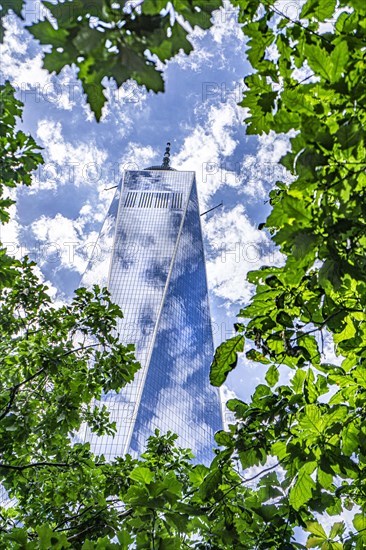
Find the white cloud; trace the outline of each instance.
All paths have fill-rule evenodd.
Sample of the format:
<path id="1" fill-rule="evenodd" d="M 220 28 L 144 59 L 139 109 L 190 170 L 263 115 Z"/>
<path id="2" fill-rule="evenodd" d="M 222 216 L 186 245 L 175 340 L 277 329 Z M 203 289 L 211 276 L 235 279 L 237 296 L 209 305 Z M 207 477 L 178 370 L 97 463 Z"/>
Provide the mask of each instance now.
<path id="1" fill-rule="evenodd" d="M 95 248 L 99 235 L 96 231 L 86 233 L 83 228 L 88 221 L 92 212 L 90 206 L 87 205 L 81 209 L 81 214 L 75 221 L 59 214 L 52 218 L 42 215 L 31 225 L 34 236 L 37 240 L 38 262 L 41 267 L 48 263 L 56 263 L 60 262 L 61 267 L 82 273 L 84 272 Z M 101 256 L 100 260 L 104 260 L 109 258 L 109 250 L 102 249 L 98 256 Z M 105 261 L 102 266 L 105 268 Z"/>
<path id="2" fill-rule="evenodd" d="M 81 228 L 77 221 L 70 220 L 58 213 L 54 218 L 49 218 L 43 215 L 32 224 L 32 230 L 40 245 L 42 253 L 39 260 L 41 266 L 45 263 L 61 260 L 61 265 L 80 272 L 84 270 L 86 262 L 76 255 L 71 256 L 72 250 L 81 241 L 80 232 Z"/>
<path id="3" fill-rule="evenodd" d="M 289 138 L 294 136 L 297 132 L 292 131 L 287 135 L 280 135 L 271 131 L 267 134 L 263 134 L 258 137 L 259 147 L 257 154 L 261 162 L 269 162 L 273 164 L 278 163 L 282 156 L 286 154 L 290 149 L 290 143 Z"/>
<path id="4" fill-rule="evenodd" d="M 16 17 L 10 17 L 6 19 L 6 31 L 4 43 L 1 47 L 1 69 L 4 74 L 25 93 L 30 86 L 36 87 L 38 93 L 33 96 L 33 101 L 37 101 L 37 94 L 39 102 L 40 95 L 44 88 L 50 84 L 51 78 L 48 72 L 42 68 L 42 53 L 39 47 L 33 56 L 30 51 L 30 44 L 33 40 L 30 34 L 22 28 L 21 24 Z"/>
<path id="5" fill-rule="evenodd" d="M 268 198 L 269 191 L 275 186 L 275 182 L 279 180 L 287 183 L 291 181 L 292 177 L 290 173 L 279 163 L 280 159 L 290 150 L 290 137 L 294 136 L 296 132 L 291 132 L 287 135 L 278 135 L 271 131 L 269 134 L 264 134 L 258 137 L 259 146 L 255 155 L 251 154 L 245 154 L 242 160 L 239 164 L 239 173 L 236 177 L 240 182 L 238 189 L 239 194 L 245 197 L 248 202 L 256 202 Z"/>
<path id="6" fill-rule="evenodd" d="M 223 156 L 229 156 L 234 152 L 237 142 L 232 138 L 231 133 L 233 128 L 237 122 L 239 107 L 235 104 L 231 102 L 227 102 L 223 105 L 212 107 L 209 113 L 207 126 L 210 132 L 212 137 Z"/>
<path id="7" fill-rule="evenodd" d="M 225 1 L 224 6 L 212 13 L 211 19 L 212 27 L 208 30 L 204 30 L 197 26 L 189 33 L 189 40 L 192 44 L 194 49 L 188 56 L 182 53 L 177 55 L 169 64 L 175 63 L 183 68 L 196 73 L 206 73 L 208 67 L 228 71 L 234 70 L 235 61 L 231 57 L 228 64 L 227 49 L 229 46 L 232 53 L 241 55 L 244 50 L 246 39 L 238 22 L 237 11 L 230 3 Z M 160 68 L 164 67 L 160 64 Z"/>
<path id="8" fill-rule="evenodd" d="M 75 103 L 75 88 L 80 88 L 80 84 L 76 84 L 76 73 L 74 68 L 65 67 L 58 77 L 43 68 L 43 50 L 27 30 L 25 30 L 17 16 L 6 17 L 6 31 L 4 43 L 1 47 L 1 68 L 5 77 L 9 79 L 18 92 L 18 97 L 27 105 L 32 105 L 32 109 L 40 109 L 45 104 L 51 104 L 58 109 L 71 110 Z"/>
<path id="9" fill-rule="evenodd" d="M 220 389 L 222 401 L 224 403 L 231 399 L 235 399 L 237 398 L 237 394 L 225 384 L 223 384 Z"/>
<path id="10" fill-rule="evenodd" d="M 243 205 L 239 205 L 230 210 L 224 211 L 208 220 L 204 225 L 205 231 L 211 250 L 207 262 L 207 270 L 209 287 L 215 295 L 228 302 L 227 307 L 235 303 L 247 303 L 251 296 L 253 287 L 245 279 L 247 272 L 255 269 L 264 264 L 271 265 L 280 259 L 279 254 L 275 251 L 267 234 L 256 229 L 246 213 Z"/>
<path id="11" fill-rule="evenodd" d="M 159 153 L 150 146 L 142 146 L 135 142 L 129 142 L 127 146 L 121 159 L 120 165 L 122 169 L 131 170 L 142 170 L 153 164 L 156 164 L 156 159 Z"/>
<path id="12" fill-rule="evenodd" d="M 46 292 L 50 297 L 52 299 L 53 305 L 54 307 L 58 307 L 62 306 L 64 302 L 62 302 L 59 300 L 56 301 L 56 297 L 58 293 L 58 289 L 53 285 L 51 281 L 45 279 L 45 278 L 39 266 L 37 265 L 33 267 L 33 270 L 36 275 L 39 279 L 47 288 Z"/>
<path id="13" fill-rule="evenodd" d="M 246 39 L 238 22 L 238 9 L 232 6 L 233 5 L 229 2 L 224 1 L 223 5 L 220 9 L 215 11 L 213 15 L 213 25 L 210 31 L 216 43 L 221 44 L 229 39 L 229 37 L 236 41 L 238 49 L 242 50 Z"/>
<path id="14" fill-rule="evenodd" d="M 105 79 L 102 81 L 105 88 L 104 94 L 107 99 L 102 112 L 101 125 L 106 124 L 110 124 L 111 120 L 117 120 L 118 124 L 114 127 L 119 138 L 126 138 L 133 130 L 137 117 L 145 117 L 149 110 L 148 101 L 148 93 L 144 86 L 140 86 L 132 80 L 125 81 L 118 89 L 114 83 Z M 90 116 L 90 109 L 87 107 L 88 116 Z"/>
<path id="15" fill-rule="evenodd" d="M 197 124 L 185 138 L 182 149 L 174 158 L 174 166 L 180 170 L 195 170 L 199 192 L 199 198 L 203 208 L 207 207 L 209 199 L 220 187 L 224 183 L 231 186 L 237 186 L 237 179 L 230 176 L 229 172 L 225 170 L 222 158 L 232 155 L 238 143 L 232 135 L 238 119 L 240 108 L 232 101 L 228 101 L 223 105 L 210 105 L 207 110 L 206 125 Z M 204 105 L 200 104 L 200 109 L 205 109 Z"/>
<path id="16" fill-rule="evenodd" d="M 13 255 L 20 259 L 19 254 L 20 254 L 19 245 L 19 233 L 21 226 L 15 218 L 16 214 L 16 205 L 12 205 L 8 210 L 10 214 L 10 220 L 8 223 L 0 225 L 0 240 L 3 246 L 7 248 L 8 254 Z"/>
<path id="17" fill-rule="evenodd" d="M 78 187 L 84 185 L 96 187 L 100 193 L 100 201 L 107 203 L 110 199 L 102 192 L 111 179 L 106 169 L 107 153 L 90 140 L 84 142 L 80 141 L 76 144 L 65 139 L 61 122 L 48 119 L 42 119 L 38 122 L 37 131 L 37 137 L 40 144 L 45 146 L 45 165 L 38 167 L 35 190 L 55 187 L 56 185 L 65 185 L 70 184 Z"/>

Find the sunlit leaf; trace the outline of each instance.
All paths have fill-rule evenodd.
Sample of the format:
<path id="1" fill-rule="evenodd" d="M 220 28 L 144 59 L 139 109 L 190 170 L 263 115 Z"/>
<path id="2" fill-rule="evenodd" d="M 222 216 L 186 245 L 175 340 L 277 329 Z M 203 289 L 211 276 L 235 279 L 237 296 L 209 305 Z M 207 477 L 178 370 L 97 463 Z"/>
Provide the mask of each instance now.
<path id="1" fill-rule="evenodd" d="M 225 342 L 218 347 L 215 354 L 214 360 L 211 367 L 210 378 L 210 382 L 215 386 L 220 386 L 225 381 L 228 374 L 237 364 L 237 354 L 243 351 L 244 347 L 244 338 L 241 334 Z"/>

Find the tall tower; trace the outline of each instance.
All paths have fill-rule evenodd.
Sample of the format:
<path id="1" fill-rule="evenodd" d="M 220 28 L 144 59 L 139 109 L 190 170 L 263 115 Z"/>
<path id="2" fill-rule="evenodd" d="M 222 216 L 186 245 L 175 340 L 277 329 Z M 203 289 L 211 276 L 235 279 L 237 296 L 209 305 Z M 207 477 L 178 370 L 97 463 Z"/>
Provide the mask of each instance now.
<path id="1" fill-rule="evenodd" d="M 170 143 L 168 144 L 162 165 L 151 167 L 141 171 L 126 171 L 112 203 L 89 266 L 83 278 L 84 286 L 96 283 L 108 286 L 113 301 L 121 307 L 124 315 L 118 326 L 123 343 L 135 343 L 136 357 L 141 366 L 133 381 L 118 394 L 111 392 L 103 396 L 102 403 L 109 409 L 111 417 L 117 423 L 117 433 L 114 438 L 87 433 L 85 438 L 90 441 L 94 454 L 104 454 L 107 460 L 126 453 L 134 454 L 143 452 L 146 440 L 157 428 L 164 433 L 169 430 L 179 434 L 179 445 L 192 449 L 198 461 L 209 462 L 212 458 L 213 434 L 222 427 L 221 408 L 218 392 L 209 385 L 209 369 L 214 353 L 208 298 L 205 264 L 195 176 L 194 172 L 173 170 L 169 164 Z"/>

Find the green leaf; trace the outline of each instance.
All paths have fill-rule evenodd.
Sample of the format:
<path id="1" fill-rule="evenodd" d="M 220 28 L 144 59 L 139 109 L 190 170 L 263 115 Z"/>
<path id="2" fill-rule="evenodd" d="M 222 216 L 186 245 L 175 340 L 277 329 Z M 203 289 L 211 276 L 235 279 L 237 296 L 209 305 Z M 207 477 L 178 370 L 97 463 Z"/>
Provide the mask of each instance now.
<path id="1" fill-rule="evenodd" d="M 356 329 L 353 320 L 351 316 L 348 316 L 345 321 L 344 327 L 342 331 L 338 333 L 334 334 L 334 342 L 336 343 L 340 343 L 346 340 L 350 339 L 354 337 L 356 333 Z"/>
<path id="2" fill-rule="evenodd" d="M 6 540 L 17 542 L 22 547 L 26 547 L 26 546 L 28 539 L 28 535 L 26 529 L 22 528 L 14 528 L 11 532 L 6 535 Z"/>
<path id="3" fill-rule="evenodd" d="M 309 536 L 306 542 L 306 548 L 323 547 L 325 548 L 323 550 L 329 550 L 329 547 L 327 542 L 326 541 L 323 545 L 324 540 L 325 539 L 314 536 Z"/>
<path id="4" fill-rule="evenodd" d="M 277 313 L 276 321 L 285 327 L 292 328 L 293 326 L 293 320 L 291 316 L 286 312 L 284 310 L 280 310 L 278 314 Z"/>
<path id="5" fill-rule="evenodd" d="M 106 97 L 103 93 L 104 88 L 101 83 L 100 76 L 95 73 L 88 75 L 84 78 L 84 72 L 80 71 L 80 76 L 82 83 L 83 89 L 86 95 L 91 108 L 95 115 L 97 121 L 99 121 L 101 117 L 102 113 L 102 109 L 106 101 Z"/>
<path id="6" fill-rule="evenodd" d="M 322 539 L 326 539 L 327 535 L 323 527 L 317 522 L 307 522 L 306 525 L 306 530 L 311 533 Z"/>
<path id="7" fill-rule="evenodd" d="M 59 47 L 63 47 L 68 39 L 68 32 L 64 29 L 55 29 L 48 20 L 44 20 L 34 24 L 27 29 L 33 34 L 33 36 L 37 39 L 43 44 L 50 44 L 55 48 Z"/>
<path id="8" fill-rule="evenodd" d="M 333 538 L 339 535 L 343 534 L 343 533 L 345 529 L 345 522 L 343 521 L 339 521 L 341 522 L 336 522 L 332 525 L 329 537 L 332 538 Z"/>
<path id="9" fill-rule="evenodd" d="M 339 264 L 333 261 L 333 258 L 329 257 L 324 262 L 322 266 L 319 271 L 319 282 L 323 287 L 323 288 L 329 292 L 332 287 L 336 290 L 340 287 L 341 281 L 339 270 Z"/>
<path id="10" fill-rule="evenodd" d="M 204 481 L 205 477 L 208 473 L 209 469 L 206 466 L 202 465 L 196 465 L 189 474 L 190 480 L 193 486 L 197 487 L 201 486 L 202 482 Z"/>
<path id="11" fill-rule="evenodd" d="M 293 129 L 297 129 L 301 120 L 300 116 L 296 113 L 287 111 L 288 110 L 280 109 L 276 114 L 274 118 L 274 123 L 277 131 L 282 133 L 286 133 Z"/>
<path id="12" fill-rule="evenodd" d="M 295 510 L 298 510 L 312 498 L 312 491 L 317 486 L 308 473 L 302 469 L 297 476 L 296 481 L 294 487 L 290 490 L 290 494 L 289 501 Z"/>
<path id="13" fill-rule="evenodd" d="M 105 41 L 104 34 L 97 30 L 87 27 L 82 27 L 76 36 L 73 40 L 73 44 L 81 54 L 89 54 L 95 50 L 104 39 Z"/>
<path id="14" fill-rule="evenodd" d="M 246 351 L 246 355 L 247 359 L 258 362 L 264 364 L 269 364 L 270 362 L 270 360 L 268 359 L 262 354 L 256 350 L 254 349 L 252 349 L 247 352 Z"/>
<path id="15" fill-rule="evenodd" d="M 314 116 L 314 106 L 307 95 L 298 91 L 289 88 L 284 91 L 281 98 L 284 105 L 288 111 L 293 111 L 298 114 L 301 113 L 310 116 Z M 281 160 L 281 161 L 287 157 L 285 155 Z"/>
<path id="16" fill-rule="evenodd" d="M 278 441 L 272 444 L 272 451 L 273 455 L 278 457 L 279 460 L 283 461 L 288 455 L 287 444 L 282 441 Z"/>
<path id="17" fill-rule="evenodd" d="M 342 430 L 342 450 L 347 456 L 351 456 L 355 452 L 356 452 L 359 446 L 360 440 L 360 431 L 356 428 L 355 423 L 348 423 Z"/>
<path id="18" fill-rule="evenodd" d="M 234 369 L 237 363 L 237 354 L 244 351 L 244 336 L 238 335 L 221 344 L 217 349 L 215 354 L 210 373 L 210 381 L 212 385 L 217 386 L 222 385 L 230 371 Z"/>
<path id="19" fill-rule="evenodd" d="M 143 13 L 150 15 L 154 15 L 162 10 L 166 7 L 166 0 L 144 0 L 144 2 L 142 6 Z"/>
<path id="20" fill-rule="evenodd" d="M 307 221 L 311 219 L 311 212 L 304 203 L 303 199 L 297 198 L 286 194 L 281 201 L 281 209 L 273 209 L 267 220 L 267 224 L 270 226 L 274 226 L 286 224 L 290 224 L 302 222 L 307 225 Z"/>
<path id="21" fill-rule="evenodd" d="M 222 478 L 222 472 L 217 469 L 213 469 L 205 478 L 201 485 L 199 492 L 203 500 L 210 499 L 217 490 L 221 482 Z"/>
<path id="22" fill-rule="evenodd" d="M 317 481 L 320 485 L 326 489 L 332 490 L 333 489 L 332 485 L 333 481 L 333 476 L 331 473 L 325 472 L 320 468 L 318 468 L 317 475 Z"/>
<path id="23" fill-rule="evenodd" d="M 306 265 L 307 260 L 312 263 L 315 259 L 317 240 L 316 236 L 312 234 L 308 231 L 300 231 L 294 235 L 292 251 L 293 255 L 296 260 L 301 260 L 301 263 Z"/>
<path id="24" fill-rule="evenodd" d="M 332 17 L 335 9 L 336 4 L 336 0 L 308 0 L 304 5 L 302 9 L 300 14 L 300 18 L 313 18 L 319 21 L 323 21 Z"/>
<path id="25" fill-rule="evenodd" d="M 365 533 L 363 533 L 363 536 L 366 537 L 366 517 L 364 514 L 358 513 L 360 514 L 356 514 L 353 519 L 353 524 L 355 528 L 358 532 L 365 531 Z"/>
<path id="26" fill-rule="evenodd" d="M 302 394 L 303 392 L 303 388 L 305 379 L 307 375 L 307 372 L 300 369 L 297 369 L 295 374 L 293 378 L 291 380 L 291 385 L 293 389 L 296 394 Z"/>
<path id="27" fill-rule="evenodd" d="M 314 374 L 311 368 L 309 368 L 304 383 L 304 395 L 307 402 L 308 403 L 314 403 L 317 399 L 319 395 L 319 393 L 314 382 L 315 380 Z"/>
<path id="28" fill-rule="evenodd" d="M 336 82 L 342 75 L 346 70 L 346 66 L 348 59 L 349 55 L 347 43 L 346 41 L 341 41 L 343 42 L 339 42 L 331 53 L 330 57 L 331 71 L 331 81 Z"/>
<path id="29" fill-rule="evenodd" d="M 129 474 L 130 479 L 147 484 L 148 484 L 152 481 L 154 477 L 154 473 L 150 470 L 147 468 L 140 466 L 136 468 Z"/>
<path id="30" fill-rule="evenodd" d="M 329 56 L 325 49 L 317 45 L 305 44 L 305 52 L 306 58 L 311 69 L 318 75 L 325 79 L 325 80 L 332 81 L 332 77 L 333 75 L 330 61 Z"/>
<path id="31" fill-rule="evenodd" d="M 122 550 L 128 550 L 128 549 L 133 542 L 133 540 L 130 534 L 127 530 L 128 529 L 122 529 L 121 531 L 117 533 L 118 542 L 120 543 Z"/>
<path id="32" fill-rule="evenodd" d="M 236 413 L 239 417 L 243 417 L 243 415 L 247 412 L 248 406 L 248 405 L 244 403 L 244 402 L 237 399 L 230 399 L 226 404 L 227 408 L 231 411 Z"/>
<path id="33" fill-rule="evenodd" d="M 275 100 L 277 96 L 277 92 L 267 92 L 263 94 L 261 94 L 259 101 L 258 99 L 258 104 L 262 109 L 264 113 L 269 113 L 270 111 L 271 113 L 274 108 L 275 104 Z"/>
<path id="34" fill-rule="evenodd" d="M 218 445 L 222 446 L 226 446 L 230 447 L 232 445 L 233 441 L 232 437 L 229 433 L 222 430 L 219 431 L 215 433 L 215 440 Z"/>
<path id="35" fill-rule="evenodd" d="M 267 371 L 265 378 L 269 386 L 272 387 L 278 382 L 279 378 L 279 374 L 278 369 L 275 365 L 271 365 L 271 366 Z"/>
<path id="36" fill-rule="evenodd" d="M 324 418 L 322 414 L 321 410 L 319 406 L 315 404 L 311 404 L 304 407 L 304 414 L 302 414 L 299 420 L 300 425 L 303 431 L 305 436 L 316 435 L 321 435 L 324 425 Z"/>
<path id="37" fill-rule="evenodd" d="M 148 491 L 145 486 L 140 486 L 132 485 L 127 491 L 124 496 L 124 499 L 127 504 L 133 506 L 140 506 L 145 507 L 149 499 L 149 495 Z"/>

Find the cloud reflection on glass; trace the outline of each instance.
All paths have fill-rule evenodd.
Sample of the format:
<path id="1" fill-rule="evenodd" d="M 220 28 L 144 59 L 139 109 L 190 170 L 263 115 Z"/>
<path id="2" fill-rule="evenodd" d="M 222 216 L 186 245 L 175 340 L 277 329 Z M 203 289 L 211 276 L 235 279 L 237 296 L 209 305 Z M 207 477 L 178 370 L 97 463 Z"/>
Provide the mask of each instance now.
<path id="1" fill-rule="evenodd" d="M 146 440 L 157 428 L 164 433 L 169 430 L 179 434 L 179 444 L 192 449 L 198 461 L 209 462 L 212 458 L 213 434 L 222 427 L 219 393 L 209 385 L 209 368 L 214 352 L 208 300 L 206 273 L 195 177 L 194 172 L 157 169 L 148 169 L 141 171 L 126 171 L 121 186 L 113 200 L 89 266 L 83 278 L 83 284 L 107 284 L 113 299 L 122 309 L 124 316 L 118 327 L 123 343 L 135 343 L 137 360 L 142 364 L 133 381 L 118 394 L 111 392 L 101 397 L 117 426 L 117 435 L 99 437 L 89 432 L 85 436 L 91 443 L 93 452 L 110 459 L 128 452 L 134 455 L 143 452 Z M 108 247 L 110 254 L 100 253 Z"/>

